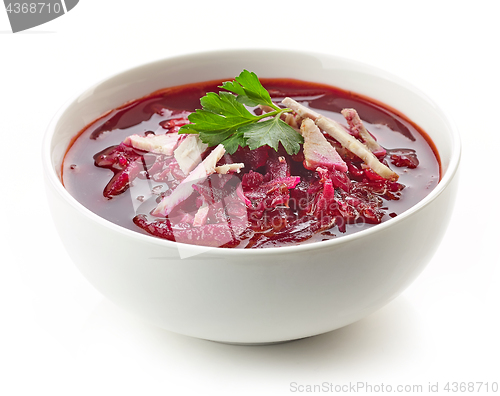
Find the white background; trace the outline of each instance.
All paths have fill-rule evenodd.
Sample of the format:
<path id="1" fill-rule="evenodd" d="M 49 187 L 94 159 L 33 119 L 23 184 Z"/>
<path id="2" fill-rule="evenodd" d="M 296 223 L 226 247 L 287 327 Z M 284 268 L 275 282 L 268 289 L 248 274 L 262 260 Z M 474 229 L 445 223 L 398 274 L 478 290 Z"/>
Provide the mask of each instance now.
<path id="1" fill-rule="evenodd" d="M 22 33 L 12 34 L 5 11 L 0 8 L 0 94 L 1 174 L 0 361 L 0 395 L 279 395 L 302 394 L 298 386 L 328 383 L 340 385 L 361 381 L 376 385 L 424 385 L 439 383 L 441 390 L 448 381 L 500 382 L 500 282 L 499 261 L 499 123 L 500 62 L 498 56 L 500 31 L 496 1 L 453 2 L 449 1 L 280 1 L 239 3 L 235 1 L 153 1 L 83 0 L 67 15 Z M 422 275 L 401 296 L 375 314 L 335 332 L 291 343 L 262 347 L 232 346 L 183 337 L 143 323 L 101 297 L 74 267 L 61 244 L 52 223 L 45 198 L 40 159 L 42 135 L 51 118 L 65 101 L 94 83 L 124 69 L 156 59 L 203 50 L 256 47 L 305 49 L 343 56 L 384 68 L 421 88 L 449 113 L 461 131 L 463 146 L 460 189 L 452 222 L 439 250 Z"/>

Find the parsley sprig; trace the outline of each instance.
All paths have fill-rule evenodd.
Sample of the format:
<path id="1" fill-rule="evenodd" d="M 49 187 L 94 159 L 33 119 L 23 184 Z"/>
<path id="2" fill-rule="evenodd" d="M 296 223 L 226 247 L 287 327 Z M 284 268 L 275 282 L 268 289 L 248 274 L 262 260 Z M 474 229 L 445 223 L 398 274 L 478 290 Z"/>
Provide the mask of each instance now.
<path id="1" fill-rule="evenodd" d="M 293 111 L 288 108 L 280 108 L 273 103 L 269 93 L 262 85 L 255 73 L 243 70 L 239 76 L 233 81 L 224 82 L 219 88 L 227 90 L 218 93 L 210 92 L 199 101 L 203 109 L 198 109 L 187 117 L 191 123 L 181 127 L 178 133 L 198 134 L 201 140 L 210 146 L 215 146 L 222 143 L 228 153 L 233 154 L 238 148 L 247 146 L 252 150 L 262 146 L 267 145 L 277 151 L 280 143 L 281 143 L 289 155 L 298 153 L 303 142 L 302 136 L 286 123 L 280 119 L 281 114 Z M 273 111 L 259 115 L 252 114 L 245 106 L 254 107 L 258 105 L 269 106 Z"/>

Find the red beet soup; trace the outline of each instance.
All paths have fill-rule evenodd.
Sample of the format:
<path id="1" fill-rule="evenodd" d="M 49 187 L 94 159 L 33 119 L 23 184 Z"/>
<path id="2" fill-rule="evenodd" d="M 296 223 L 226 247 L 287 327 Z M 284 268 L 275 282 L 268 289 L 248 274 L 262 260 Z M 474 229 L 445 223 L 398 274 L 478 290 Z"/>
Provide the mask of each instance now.
<path id="1" fill-rule="evenodd" d="M 327 85 L 288 79 L 260 79 L 275 104 L 281 108 L 287 107 L 281 102 L 287 98 L 321 115 L 323 120 L 339 125 L 349 142 L 354 141 L 394 177 L 385 177 L 348 145 L 321 128 L 322 123 L 309 120 L 309 131 L 303 114 L 291 112 L 281 118 L 303 136 L 303 144 L 297 154 L 290 154 L 280 145 L 277 150 L 265 145 L 252 150 L 248 147 L 239 147 L 232 155 L 221 146 L 207 146 L 195 135 L 178 133 L 182 126 L 190 123 L 188 116 L 200 107 L 200 99 L 208 92 L 219 92 L 223 80 L 191 84 L 161 90 L 112 110 L 87 126 L 74 138 L 66 153 L 62 167 L 63 184 L 72 196 L 88 209 L 107 220 L 134 231 L 178 242 L 228 248 L 263 248 L 295 245 L 333 239 L 369 228 L 397 216 L 424 198 L 437 184 L 440 178 L 440 162 L 436 149 L 425 132 L 399 112 L 372 99 Z M 255 115 L 265 114 L 267 109 L 262 106 L 246 106 Z"/>

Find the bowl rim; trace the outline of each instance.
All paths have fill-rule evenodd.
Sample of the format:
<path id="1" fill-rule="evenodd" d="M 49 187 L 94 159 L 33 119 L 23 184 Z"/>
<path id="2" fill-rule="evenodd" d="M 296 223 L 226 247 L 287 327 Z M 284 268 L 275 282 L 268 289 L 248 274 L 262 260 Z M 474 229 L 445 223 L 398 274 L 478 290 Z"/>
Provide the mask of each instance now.
<path id="1" fill-rule="evenodd" d="M 461 156 L 461 141 L 457 126 L 444 109 L 426 94 L 414 85 L 394 74 L 378 67 L 362 62 L 348 58 L 326 53 L 309 51 L 274 49 L 267 48 L 263 49 L 230 49 L 194 52 L 163 58 L 133 66 L 112 74 L 73 96 L 62 105 L 52 118 L 46 129 L 42 143 L 42 166 L 46 179 L 58 194 L 62 198 L 76 210 L 101 226 L 112 230 L 127 237 L 137 239 L 142 242 L 161 246 L 166 248 L 191 250 L 193 255 L 199 254 L 231 257 L 235 255 L 251 255 L 256 257 L 266 255 L 302 253 L 312 250 L 330 249 L 336 246 L 348 243 L 354 240 L 368 237 L 372 234 L 397 224 L 414 215 L 435 200 L 450 184 L 458 170 Z M 425 197 L 414 205 L 397 216 L 367 229 L 358 231 L 354 233 L 325 241 L 310 242 L 291 246 L 282 246 L 257 249 L 249 249 L 210 247 L 171 241 L 134 231 L 118 225 L 101 217 L 80 203 L 65 189 L 52 164 L 51 157 L 51 143 L 59 120 L 72 104 L 85 94 L 91 91 L 96 87 L 120 75 L 167 62 L 181 62 L 203 57 L 211 57 L 224 56 L 237 53 L 258 56 L 264 56 L 269 53 L 288 55 L 307 55 L 322 59 L 327 59 L 342 63 L 347 63 L 369 70 L 368 74 L 389 77 L 391 81 L 403 86 L 414 94 L 422 98 L 436 110 L 448 125 L 452 140 L 450 161 L 447 168 L 435 188 Z"/>

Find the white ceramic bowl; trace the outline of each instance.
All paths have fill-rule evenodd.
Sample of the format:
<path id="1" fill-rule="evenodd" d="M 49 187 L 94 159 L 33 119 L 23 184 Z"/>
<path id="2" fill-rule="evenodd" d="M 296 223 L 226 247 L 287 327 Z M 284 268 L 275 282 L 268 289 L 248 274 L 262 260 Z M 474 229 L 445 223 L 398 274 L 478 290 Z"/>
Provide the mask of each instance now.
<path id="1" fill-rule="evenodd" d="M 118 305 L 167 330 L 199 338 L 232 343 L 265 343 L 285 341 L 324 333 L 352 323 L 379 309 L 401 293 L 419 274 L 435 252 L 445 232 L 452 210 L 457 187 L 457 171 L 460 155 L 459 136 L 453 124 L 438 106 L 415 87 L 388 73 L 370 66 L 329 55 L 276 50 L 239 50 L 195 54 L 157 61 L 118 74 L 96 85 L 68 103 L 55 117 L 48 129 L 43 147 L 43 161 L 48 197 L 55 223 L 65 246 L 80 271 L 100 292 Z M 81 205 L 63 188 L 60 178 L 61 161 L 70 141 L 79 130 L 105 112 L 161 88 L 194 82 L 237 76 L 244 68 L 255 72 L 261 77 L 287 77 L 329 84 L 369 96 L 399 110 L 424 129 L 435 143 L 442 162 L 443 177 L 439 184 L 426 198 L 404 213 L 376 227 L 333 240 L 299 246 L 250 250 L 237 250 L 183 245 L 134 232 L 104 220 Z"/>

